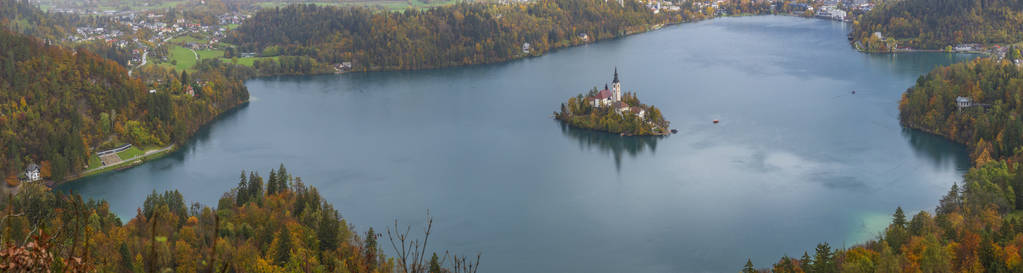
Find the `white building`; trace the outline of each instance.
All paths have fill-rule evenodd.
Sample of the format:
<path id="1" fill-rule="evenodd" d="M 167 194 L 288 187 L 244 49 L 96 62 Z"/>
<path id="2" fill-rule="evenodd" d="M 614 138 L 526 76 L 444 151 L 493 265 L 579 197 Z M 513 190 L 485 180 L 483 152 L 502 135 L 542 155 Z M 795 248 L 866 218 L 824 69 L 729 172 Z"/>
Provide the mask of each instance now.
<path id="1" fill-rule="evenodd" d="M 973 106 L 973 102 L 971 98 L 968 97 L 958 96 L 955 99 L 958 110 L 963 110 L 961 109 L 971 107 Z"/>
<path id="2" fill-rule="evenodd" d="M 40 168 L 37 164 L 33 163 L 28 166 L 28 167 L 25 172 L 25 174 L 27 181 L 31 182 L 33 181 L 37 181 L 41 179 L 40 174 Z"/>

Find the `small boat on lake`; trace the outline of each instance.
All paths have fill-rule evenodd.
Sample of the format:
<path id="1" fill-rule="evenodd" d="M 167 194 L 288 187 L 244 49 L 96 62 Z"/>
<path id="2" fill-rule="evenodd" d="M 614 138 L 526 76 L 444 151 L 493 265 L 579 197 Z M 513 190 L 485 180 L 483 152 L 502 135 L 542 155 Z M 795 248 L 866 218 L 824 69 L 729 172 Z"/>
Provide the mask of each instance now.
<path id="1" fill-rule="evenodd" d="M 678 132 L 678 130 L 676 129 L 672 129 L 669 131 L 673 134 L 679 133 Z"/>
<path id="2" fill-rule="evenodd" d="M 719 122 L 719 120 L 718 119 L 714 119 L 713 122 L 714 124 L 718 124 Z"/>

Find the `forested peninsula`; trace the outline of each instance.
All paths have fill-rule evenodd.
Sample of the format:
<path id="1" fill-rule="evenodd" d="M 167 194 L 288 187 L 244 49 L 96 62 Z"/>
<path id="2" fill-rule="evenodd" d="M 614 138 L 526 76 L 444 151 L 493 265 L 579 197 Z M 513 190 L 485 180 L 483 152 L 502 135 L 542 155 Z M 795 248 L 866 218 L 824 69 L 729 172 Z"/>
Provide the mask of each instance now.
<path id="1" fill-rule="evenodd" d="M 479 263 L 479 256 L 467 257 L 431 252 L 427 245 L 432 219 L 427 215 L 425 236 L 417 227 L 411 235 L 403 226 L 388 227 L 385 235 L 371 228 L 364 234 L 358 234 L 333 206 L 325 201 L 316 188 L 304 185 L 300 177 L 292 176 L 283 166 L 271 170 L 266 178 L 254 172 L 242 172 L 236 186 L 221 197 L 215 207 L 185 202 L 185 197 L 176 191 L 150 194 L 132 219 L 125 222 L 112 213 L 105 201 L 83 200 L 80 196 L 51 191 L 39 184 L 27 184 L 19 194 L 12 196 L 0 195 L 0 204 L 4 204 L 0 231 L 0 272 L 350 272 L 433 272 L 474 273 Z M 415 255 L 385 256 L 383 250 L 393 246 L 417 251 Z M 397 235 L 404 235 L 407 240 L 399 241 Z"/>
<path id="2" fill-rule="evenodd" d="M 874 52 L 886 52 L 901 48 L 940 50 L 950 50 L 957 45 L 966 44 L 1011 44 L 1023 41 L 1023 0 L 994 0 L 972 1 L 942 0 L 938 1 L 928 0 L 904 0 L 902 1 L 883 1 L 877 7 L 863 15 L 854 22 L 850 37 L 857 44 L 859 49 Z"/>
<path id="3" fill-rule="evenodd" d="M 183 142 L 202 126 L 224 112 L 248 100 L 248 93 L 240 78 L 227 76 L 219 70 L 203 70 L 192 75 L 153 69 L 147 77 L 150 81 L 129 77 L 126 70 L 115 62 L 101 57 L 85 49 L 70 49 L 46 44 L 39 39 L 0 28 L 0 138 L 3 149 L 0 153 L 0 163 L 6 183 L 15 185 L 21 180 L 27 166 L 38 165 L 43 178 L 59 182 L 99 163 L 93 152 L 129 143 L 144 147 L 148 146 L 161 147 Z"/>

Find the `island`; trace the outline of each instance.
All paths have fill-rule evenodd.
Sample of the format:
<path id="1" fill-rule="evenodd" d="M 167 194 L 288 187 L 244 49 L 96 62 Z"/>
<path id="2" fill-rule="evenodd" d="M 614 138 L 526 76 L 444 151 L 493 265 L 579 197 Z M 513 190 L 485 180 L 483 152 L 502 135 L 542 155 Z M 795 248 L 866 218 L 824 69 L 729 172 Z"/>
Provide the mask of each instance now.
<path id="1" fill-rule="evenodd" d="M 631 136 L 666 135 L 670 133 L 668 129 L 670 122 L 664 119 L 659 109 L 651 105 L 642 104 L 635 93 L 622 91 L 617 69 L 615 67 L 613 80 L 609 89 L 606 83 L 603 91 L 594 86 L 588 93 L 569 98 L 566 103 L 562 103 L 560 112 L 555 112 L 554 117 L 570 126 Z"/>

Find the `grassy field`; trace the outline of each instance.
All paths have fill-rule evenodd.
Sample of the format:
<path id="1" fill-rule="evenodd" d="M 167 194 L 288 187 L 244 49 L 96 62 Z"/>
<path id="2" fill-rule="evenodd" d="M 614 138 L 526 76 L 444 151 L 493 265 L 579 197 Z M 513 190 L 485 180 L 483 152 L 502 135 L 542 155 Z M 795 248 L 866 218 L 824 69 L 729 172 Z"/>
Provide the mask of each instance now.
<path id="1" fill-rule="evenodd" d="M 224 50 L 197 50 L 198 56 L 199 54 L 200 59 L 211 59 L 220 58 L 224 56 Z"/>
<path id="2" fill-rule="evenodd" d="M 184 70 L 189 70 L 195 65 L 197 61 L 194 53 L 190 49 L 179 46 L 173 46 L 169 51 L 169 60 L 176 61 L 172 66 L 179 71 Z"/>
<path id="3" fill-rule="evenodd" d="M 137 156 L 143 155 L 145 153 L 137 148 L 137 147 L 133 146 L 124 151 L 117 153 L 119 158 L 121 158 L 121 160 L 127 160 Z"/>
<path id="4" fill-rule="evenodd" d="M 173 38 L 172 38 L 169 42 L 181 45 L 183 45 L 187 43 L 203 43 L 207 42 L 201 39 L 188 35 L 185 35 Z"/>
<path id="5" fill-rule="evenodd" d="M 100 159 L 97 155 L 93 154 L 89 157 L 88 162 L 88 169 L 93 169 L 101 166 L 102 163 L 101 163 Z"/>

